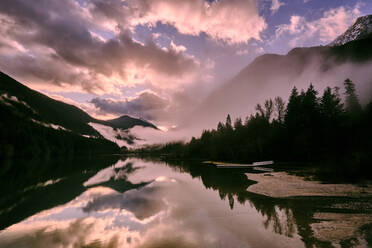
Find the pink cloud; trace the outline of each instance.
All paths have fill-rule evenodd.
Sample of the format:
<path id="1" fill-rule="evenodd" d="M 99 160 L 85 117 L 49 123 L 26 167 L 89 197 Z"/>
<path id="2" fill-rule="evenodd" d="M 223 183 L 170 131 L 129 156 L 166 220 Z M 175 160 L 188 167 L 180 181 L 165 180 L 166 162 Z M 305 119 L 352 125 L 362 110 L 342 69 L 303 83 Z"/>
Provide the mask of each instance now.
<path id="1" fill-rule="evenodd" d="M 324 12 L 322 17 L 318 19 L 311 21 L 307 21 L 304 17 L 295 15 L 290 17 L 290 24 L 278 25 L 276 32 L 276 37 L 277 39 L 284 36 L 289 34 L 293 36 L 290 40 L 290 46 L 300 46 L 312 39 L 318 40 L 325 44 L 330 42 L 336 38 L 341 34 L 352 24 L 355 19 L 361 15 L 360 6 L 361 5 L 357 5 L 353 8 L 347 8 L 342 6 L 338 8 L 331 9 Z"/>
<path id="2" fill-rule="evenodd" d="M 120 12 L 122 16 L 127 16 L 126 21 L 120 23 L 131 29 L 139 24 L 153 26 L 160 22 L 174 26 L 180 33 L 184 34 L 197 36 L 204 33 L 214 40 L 221 40 L 230 44 L 241 43 L 245 43 L 252 39 L 261 40 L 261 32 L 264 31 L 267 25 L 263 17 L 258 14 L 257 0 L 225 0 L 215 1 L 211 3 L 203 0 L 180 0 L 176 1 L 170 0 L 144 0 L 140 1 L 132 0 L 127 1 L 125 6 L 121 6 L 120 1 L 113 0 L 108 2 L 98 1 L 91 7 L 93 12 L 99 13 L 107 20 L 118 17 Z"/>

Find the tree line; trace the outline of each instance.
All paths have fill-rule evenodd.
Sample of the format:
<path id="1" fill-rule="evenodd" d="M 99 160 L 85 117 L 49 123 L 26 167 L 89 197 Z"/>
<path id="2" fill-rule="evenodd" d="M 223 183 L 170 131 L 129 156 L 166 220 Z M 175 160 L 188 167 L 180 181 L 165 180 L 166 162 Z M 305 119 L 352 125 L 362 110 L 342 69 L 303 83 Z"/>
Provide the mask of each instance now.
<path id="1" fill-rule="evenodd" d="M 333 164 L 352 165 L 356 168 L 364 168 L 372 160 L 372 101 L 363 107 L 360 103 L 356 92 L 355 85 L 350 79 L 345 79 L 344 84 L 344 91 L 340 93 L 340 88 L 326 87 L 321 96 L 312 84 L 305 90 L 299 91 L 295 86 L 292 90 L 287 104 L 281 97 L 265 100 L 263 104 L 256 104 L 256 113 L 246 117 L 244 121 L 240 118 L 233 120 L 228 114 L 225 122 L 219 122 L 216 129 L 204 130 L 199 138 L 192 137 L 191 141 L 187 143 L 177 142 L 143 148 L 137 151 L 141 153 L 160 154 L 178 158 L 192 158 L 234 161 L 244 161 L 248 162 L 264 160 L 273 160 L 287 162 L 329 162 Z M 344 101 L 340 95 L 344 94 Z"/>

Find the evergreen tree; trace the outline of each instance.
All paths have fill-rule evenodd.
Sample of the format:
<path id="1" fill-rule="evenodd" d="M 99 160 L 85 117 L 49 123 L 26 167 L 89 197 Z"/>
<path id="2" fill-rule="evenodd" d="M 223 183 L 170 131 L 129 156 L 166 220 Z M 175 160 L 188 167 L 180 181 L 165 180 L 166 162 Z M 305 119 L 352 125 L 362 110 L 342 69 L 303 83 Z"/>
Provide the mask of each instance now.
<path id="1" fill-rule="evenodd" d="M 304 95 L 302 103 L 302 108 L 301 112 L 304 118 L 304 125 L 305 127 L 314 129 L 317 125 L 317 123 L 319 123 L 320 112 L 319 105 L 319 100 L 317 97 L 318 93 L 314 88 L 312 84 L 311 83 Z"/>
<path id="2" fill-rule="evenodd" d="M 288 103 L 284 119 L 285 121 L 286 126 L 289 128 L 295 128 L 296 126 L 296 120 L 298 116 L 300 108 L 301 102 L 300 97 L 298 91 L 296 87 L 294 87 L 291 92 Z"/>
<path id="3" fill-rule="evenodd" d="M 304 103 L 306 108 L 307 107 L 311 109 L 308 109 L 313 111 L 317 109 L 318 105 L 318 100 L 317 98 L 318 92 L 317 92 L 312 84 L 311 83 L 307 90 L 305 94 Z"/>
<path id="4" fill-rule="evenodd" d="M 257 112 L 258 110 L 259 115 L 263 117 L 265 116 L 265 112 L 261 105 L 262 104 L 257 104 L 255 109 L 256 109 Z"/>
<path id="5" fill-rule="evenodd" d="M 264 160 L 271 159 L 281 161 L 305 161 L 309 162 L 330 161 L 338 166 L 337 170 L 341 168 L 339 164 L 343 164 L 343 170 L 354 174 L 369 170 L 369 164 L 372 159 L 371 153 L 372 145 L 372 133 L 371 129 L 372 121 L 372 102 L 363 109 L 361 108 L 355 91 L 355 87 L 351 80 L 345 80 L 346 101 L 350 109 L 360 109 L 361 113 L 357 118 L 346 114 L 337 88 L 333 89 L 327 87 L 320 98 L 312 83 L 307 90 L 299 93 L 296 87 L 293 88 L 286 107 L 284 100 L 278 97 L 273 100 L 266 100 L 263 105 L 258 104 L 256 108 L 257 113 L 247 116 L 243 126 L 241 118 L 237 118 L 232 126 L 230 114 L 226 119 L 226 123 L 218 123 L 217 129 L 209 131 L 204 131 L 199 139 L 194 138 L 184 146 L 173 145 L 174 151 L 194 157 L 216 160 L 218 159 L 230 161 L 236 160 L 247 161 Z M 271 118 L 274 111 L 276 120 Z M 349 113 L 355 113 L 355 110 L 349 110 Z"/>
<path id="6" fill-rule="evenodd" d="M 352 114 L 359 114 L 361 111 L 361 106 L 359 102 L 358 97 L 356 93 L 355 84 L 348 78 L 344 81 L 345 93 L 346 98 L 345 99 L 347 113 L 348 112 Z"/>
<path id="7" fill-rule="evenodd" d="M 230 115 L 228 114 L 226 118 L 226 128 L 228 129 L 232 129 L 232 121 Z"/>
<path id="8" fill-rule="evenodd" d="M 220 121 L 217 126 L 217 130 L 218 132 L 222 132 L 223 131 L 225 127 L 224 124 L 223 125 Z"/>
<path id="9" fill-rule="evenodd" d="M 346 137 L 347 133 L 342 129 L 342 124 L 344 120 L 344 115 L 343 104 L 341 103 L 341 99 L 338 92 L 338 88 L 335 88 L 334 93 L 330 87 L 327 87 L 324 91 L 322 96 L 320 100 L 320 106 L 319 104 L 320 112 L 320 119 L 321 129 L 320 131 L 321 141 L 318 142 L 323 152 L 323 156 L 331 156 L 332 154 L 336 154 L 340 152 L 339 146 L 343 141 Z M 343 136 L 339 135 L 343 132 Z"/>
<path id="10" fill-rule="evenodd" d="M 270 121 L 273 111 L 273 103 L 272 99 L 268 99 L 270 100 L 265 100 L 263 108 L 261 104 L 257 104 L 256 107 L 256 111 L 258 111 L 257 115 L 267 120 L 268 121 Z"/>
<path id="11" fill-rule="evenodd" d="M 328 87 L 324 90 L 323 96 L 321 97 L 320 104 L 320 112 L 322 116 L 323 121 L 329 123 L 335 124 L 334 122 L 338 121 L 341 117 L 343 113 L 343 104 L 341 103 L 341 99 L 338 93 L 338 88 L 335 89 L 335 92 L 332 92 L 332 88 Z"/>
<path id="12" fill-rule="evenodd" d="M 234 123 L 234 128 L 235 130 L 239 130 L 243 127 L 242 120 L 240 117 L 236 119 Z"/>
<path id="13" fill-rule="evenodd" d="M 282 123 L 284 122 L 285 108 L 285 104 L 284 100 L 280 97 L 279 96 L 274 99 L 274 101 L 275 109 L 277 117 L 277 121 L 280 123 Z"/>
<path id="14" fill-rule="evenodd" d="M 320 119 L 320 115 L 319 100 L 317 97 L 318 93 L 311 83 L 304 95 L 303 100 L 302 110 L 303 122 L 302 124 L 303 128 L 303 147 L 309 161 L 315 159 L 314 155 L 318 154 L 317 150 L 319 149 L 320 133 L 321 126 Z"/>
<path id="15" fill-rule="evenodd" d="M 270 100 L 266 100 L 264 104 L 265 108 L 265 119 L 268 121 L 270 121 L 273 111 L 273 103 L 272 99 L 268 99 Z"/>

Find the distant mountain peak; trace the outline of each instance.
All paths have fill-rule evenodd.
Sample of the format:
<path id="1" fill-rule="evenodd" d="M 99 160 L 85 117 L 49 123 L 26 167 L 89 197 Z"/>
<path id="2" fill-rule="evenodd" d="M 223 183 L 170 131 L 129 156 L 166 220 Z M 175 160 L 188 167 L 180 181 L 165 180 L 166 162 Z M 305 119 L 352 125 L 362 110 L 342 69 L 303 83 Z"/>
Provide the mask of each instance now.
<path id="1" fill-rule="evenodd" d="M 345 44 L 351 41 L 362 39 L 372 33 L 372 15 L 367 15 L 358 18 L 353 25 L 348 28 L 343 34 L 338 37 L 332 42 L 328 45 L 331 46 L 340 46 Z"/>
<path id="2" fill-rule="evenodd" d="M 128 115 L 124 115 L 114 119 L 104 121 L 110 126 L 115 128 L 128 129 L 133 127 L 135 126 L 152 127 L 150 128 L 158 129 L 157 127 L 148 121 L 144 119 L 142 119 L 134 118 Z"/>

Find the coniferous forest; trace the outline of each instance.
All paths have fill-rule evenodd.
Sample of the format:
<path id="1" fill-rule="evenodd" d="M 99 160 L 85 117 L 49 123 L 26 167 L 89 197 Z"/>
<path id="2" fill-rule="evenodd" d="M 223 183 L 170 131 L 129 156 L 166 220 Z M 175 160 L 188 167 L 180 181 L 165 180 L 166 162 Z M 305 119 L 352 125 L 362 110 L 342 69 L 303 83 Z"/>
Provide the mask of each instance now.
<path id="1" fill-rule="evenodd" d="M 334 169 L 342 169 L 343 173 L 367 173 L 371 170 L 372 148 L 372 101 L 364 106 L 360 104 L 354 83 L 349 79 L 345 79 L 343 89 L 327 87 L 322 93 L 318 92 L 312 84 L 305 90 L 300 90 L 294 87 L 287 102 L 280 97 L 266 100 L 263 104 L 256 104 L 256 113 L 249 116 L 244 119 L 238 118 L 234 120 L 228 115 L 225 122 L 219 122 L 216 129 L 204 130 L 199 138 L 193 137 L 189 143 L 176 142 L 160 145 L 151 146 L 135 151 L 140 153 L 161 154 L 174 158 L 189 158 L 215 160 L 249 162 L 265 160 L 272 160 L 285 163 L 291 162 L 296 163 L 319 163 Z"/>

